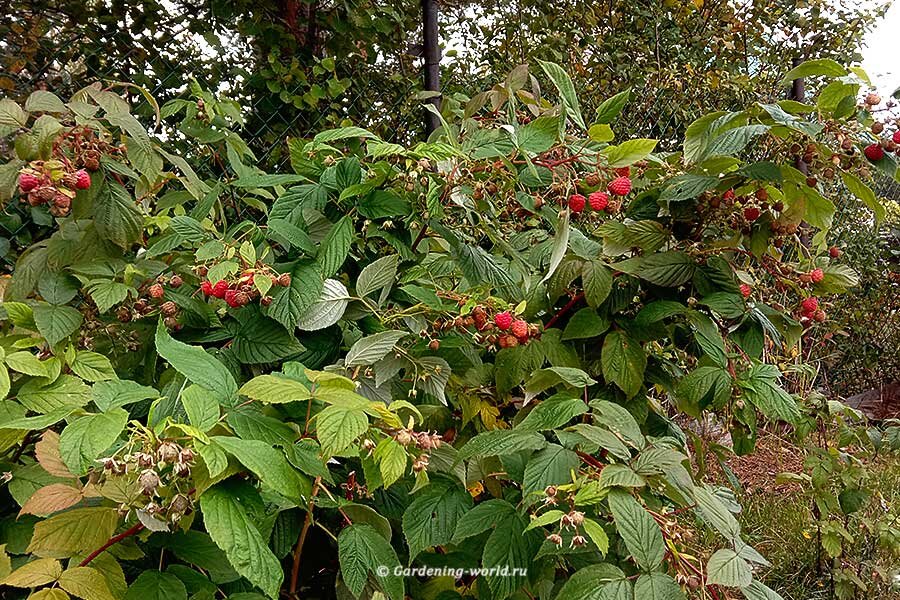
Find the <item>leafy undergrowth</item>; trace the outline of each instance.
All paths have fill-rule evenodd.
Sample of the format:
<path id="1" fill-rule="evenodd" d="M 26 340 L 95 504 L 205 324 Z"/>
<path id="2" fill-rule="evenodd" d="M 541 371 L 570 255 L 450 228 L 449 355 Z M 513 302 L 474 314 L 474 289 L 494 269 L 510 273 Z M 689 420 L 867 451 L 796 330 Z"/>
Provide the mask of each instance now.
<path id="1" fill-rule="evenodd" d="M 831 559 L 820 548 L 816 523 L 809 498 L 798 484 L 776 480 L 776 473 L 801 471 L 807 454 L 788 440 L 775 435 L 760 438 L 755 454 L 731 459 L 727 464 L 741 484 L 741 493 L 737 496 L 743 509 L 738 518 L 748 542 L 766 557 L 771 566 L 758 572 L 757 576 L 786 600 L 829 600 L 836 597 L 832 593 L 833 580 L 828 565 Z M 875 498 L 861 518 L 872 519 L 897 510 L 900 505 L 900 456 L 886 455 L 876 458 L 868 464 Z M 900 572 L 900 561 L 883 549 L 873 548 L 872 536 L 860 536 L 859 540 L 838 559 L 845 564 L 858 564 L 860 559 L 874 556 L 875 563 L 885 572 Z M 883 600 L 900 600 L 900 586 L 894 586 L 871 573 L 860 575 L 869 587 L 859 598 Z M 715 538 L 701 529 L 696 550 L 700 556 L 715 552 Z M 713 477 L 725 482 L 721 470 L 713 469 Z"/>

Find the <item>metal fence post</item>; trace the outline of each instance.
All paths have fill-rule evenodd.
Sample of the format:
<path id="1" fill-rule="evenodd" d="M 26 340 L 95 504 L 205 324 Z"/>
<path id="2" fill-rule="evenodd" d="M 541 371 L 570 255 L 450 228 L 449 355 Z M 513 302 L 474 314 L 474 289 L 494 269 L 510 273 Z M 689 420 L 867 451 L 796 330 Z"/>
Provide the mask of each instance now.
<path id="1" fill-rule="evenodd" d="M 422 0 L 423 26 L 424 85 L 425 91 L 440 92 L 440 51 L 436 0 Z M 427 110 L 425 116 L 426 136 L 429 135 L 439 127 L 439 121 L 436 115 Z M 440 95 L 427 100 L 438 109 L 440 108 Z"/>

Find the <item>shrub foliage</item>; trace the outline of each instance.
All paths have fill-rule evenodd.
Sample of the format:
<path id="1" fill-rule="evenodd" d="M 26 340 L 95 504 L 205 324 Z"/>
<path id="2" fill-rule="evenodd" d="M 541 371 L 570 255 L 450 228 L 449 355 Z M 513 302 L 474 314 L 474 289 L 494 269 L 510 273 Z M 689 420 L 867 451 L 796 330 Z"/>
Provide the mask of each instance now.
<path id="1" fill-rule="evenodd" d="M 18 226 L 10 251 L 19 257 L 3 302 L 0 437 L 10 497 L 20 508 L 3 516 L 2 582 L 38 598 L 248 598 L 303 594 L 307 561 L 330 565 L 340 598 L 681 598 L 697 588 L 722 599 L 731 587 L 751 600 L 779 597 L 753 575 L 766 560 L 743 540 L 733 493 L 703 480 L 708 447 L 694 434 L 696 421 L 712 419 L 729 432 L 735 453 L 750 453 L 764 419 L 801 426 L 812 418 L 803 398 L 786 391 L 780 370 L 827 321 L 828 297 L 854 285 L 855 271 L 827 251 L 834 205 L 817 179 L 839 179 L 878 219 L 883 209 L 866 182 L 873 169 L 896 170 L 891 153 L 874 162 L 862 156 L 872 116 L 855 102 L 865 75 L 826 60 L 803 64 L 792 75 L 824 78 L 816 104 L 785 101 L 706 115 L 689 127 L 679 153 L 656 153 L 653 139 L 616 140 L 614 122 L 628 100 L 627 92 L 607 100 L 586 120 L 567 74 L 552 62 L 531 73 L 523 66 L 458 110 L 430 141 L 403 148 L 352 125 L 289 143 L 292 173 L 262 173 L 236 130 L 240 111 L 194 86 L 192 98 L 169 102 L 157 114 L 178 126 L 167 137 L 193 140 L 195 150 L 178 156 L 146 131 L 114 88 L 89 87 L 65 102 L 48 92 L 36 91 L 23 106 L 0 100 L 0 127 L 14 138 L 12 160 L 0 169 L 6 217 Z M 718 533 L 721 546 L 708 558 L 684 551 L 681 512 Z M 466 577 L 403 576 L 405 566 L 500 569 Z M 232 177 L 203 181 L 189 166 L 205 159 L 227 167 Z M 538 77 L 556 92 L 542 96 Z"/>

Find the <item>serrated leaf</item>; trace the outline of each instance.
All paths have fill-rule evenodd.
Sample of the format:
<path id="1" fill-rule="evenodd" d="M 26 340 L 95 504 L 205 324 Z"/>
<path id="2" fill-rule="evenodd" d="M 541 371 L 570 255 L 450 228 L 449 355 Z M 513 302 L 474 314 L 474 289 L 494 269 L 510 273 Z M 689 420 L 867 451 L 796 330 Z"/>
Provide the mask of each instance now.
<path id="1" fill-rule="evenodd" d="M 571 481 L 573 471 L 577 471 L 580 464 L 580 460 L 576 453 L 556 444 L 549 444 L 531 456 L 525 468 L 523 486 L 523 493 L 527 495 L 536 492 L 540 492 L 549 486 L 563 484 Z"/>
<path id="2" fill-rule="evenodd" d="M 566 116 L 582 129 L 585 129 L 585 124 L 580 109 L 578 98 L 571 79 L 562 67 L 554 63 L 538 60 L 539 64 L 558 90 Z"/>
<path id="3" fill-rule="evenodd" d="M 344 216 L 338 222 L 334 224 L 321 244 L 317 260 L 322 276 L 326 278 L 330 277 L 337 273 L 346 259 L 354 237 L 352 217 Z"/>
<path id="4" fill-rule="evenodd" d="M 656 569 L 661 563 L 665 554 L 665 546 L 660 528 L 651 516 L 631 494 L 627 492 L 614 489 L 610 493 L 608 499 L 617 530 L 622 537 L 629 551 L 641 567 L 649 571 Z"/>
<path id="5" fill-rule="evenodd" d="M 531 412 L 514 427 L 516 431 L 538 431 L 559 428 L 588 410 L 587 406 L 582 399 L 565 394 L 557 394 L 537 404 Z"/>
<path id="6" fill-rule="evenodd" d="M 101 411 L 106 412 L 113 408 L 123 406 L 144 400 L 156 398 L 160 395 L 158 391 L 151 387 L 141 385 L 133 381 L 125 380 L 113 380 L 96 383 L 91 391 L 93 401 Z"/>
<path id="7" fill-rule="evenodd" d="M 224 551 L 229 561 L 236 571 L 262 590 L 272 599 L 277 598 L 283 579 L 283 572 L 279 562 L 267 545 L 266 541 L 243 507 L 238 489 L 228 484 L 218 484 L 205 491 L 200 498 L 200 503 L 206 528 L 210 536 L 217 546 Z"/>
<path id="8" fill-rule="evenodd" d="M 293 379 L 271 375 L 260 375 L 249 381 L 240 388 L 239 393 L 248 397 L 269 404 L 276 404 L 311 399 L 310 390 L 303 384 Z"/>
<path id="9" fill-rule="evenodd" d="M 369 264 L 361 271 L 356 283 L 356 289 L 359 297 L 364 297 L 371 293 L 379 290 L 388 286 L 393 282 L 397 272 L 397 267 L 400 259 L 399 255 L 393 255 L 382 257 Z"/>
<path id="10" fill-rule="evenodd" d="M 97 569 L 85 566 L 86 567 L 71 567 L 62 574 L 58 581 L 60 587 L 74 596 L 86 600 L 116 600 L 109 588 L 107 581 L 103 574 Z"/>
<path id="11" fill-rule="evenodd" d="M 220 406 L 215 396 L 200 386 L 193 384 L 184 389 L 181 394 L 180 399 L 191 425 L 203 432 L 207 431 L 218 422 L 220 415 Z"/>
<path id="12" fill-rule="evenodd" d="M 460 486 L 441 482 L 435 482 L 416 494 L 412 502 L 403 513 L 402 526 L 409 549 L 409 559 L 410 563 L 425 549 L 435 546 L 450 543 L 456 530 L 458 521 L 472 507 L 472 499 L 468 492 Z"/>
<path id="13" fill-rule="evenodd" d="M 46 516 L 73 506 L 82 500 L 83 496 L 80 489 L 64 483 L 55 483 L 39 488 L 35 493 L 31 495 L 22 507 L 19 514 L 30 514 L 40 516 Z"/>
<path id="14" fill-rule="evenodd" d="M 306 262 L 299 262 L 291 272 L 291 285 L 277 290 L 273 295 L 273 300 L 270 306 L 265 311 L 267 315 L 280 323 L 290 330 L 296 328 L 305 312 L 318 300 L 323 290 L 323 280 L 316 265 Z"/>
<path id="15" fill-rule="evenodd" d="M 146 570 L 141 572 L 129 587 L 123 600 L 187 600 L 187 590 L 181 580 L 173 574 L 152 570 Z"/>
<path id="16" fill-rule="evenodd" d="M 141 237 L 143 222 L 143 216 L 136 206 L 134 199 L 124 186 L 109 180 L 104 180 L 94 198 L 93 208 L 94 224 L 100 236 L 123 248 L 127 248 Z"/>
<path id="17" fill-rule="evenodd" d="M 338 538 L 338 554 L 342 578 L 354 596 L 360 597 L 371 572 L 387 596 L 393 600 L 402 600 L 405 596 L 405 584 L 402 576 L 395 574 L 395 569 L 401 566 L 393 547 L 371 525 L 355 523 L 342 530 Z"/>
<path id="18" fill-rule="evenodd" d="M 98 353 L 87 351 L 77 351 L 73 361 L 69 364 L 73 372 L 84 380 L 94 382 L 117 379 L 117 376 L 110 360 L 105 356 Z"/>
<path id="19" fill-rule="evenodd" d="M 73 474 L 84 475 L 98 457 L 113 444 L 123 430 L 129 418 L 128 412 L 121 408 L 115 408 L 106 413 L 86 415 L 75 420 L 65 427 L 60 435 L 60 454 L 66 465 Z"/>
<path id="20" fill-rule="evenodd" d="M 89 507 L 73 509 L 53 516 L 36 524 L 31 541 L 25 551 L 39 556 L 60 558 L 72 556 L 89 548 L 98 548 L 108 540 L 115 531 L 119 521 L 117 509 L 110 507 Z"/>
<path id="21" fill-rule="evenodd" d="M 350 367 L 372 365 L 390 352 L 398 342 L 409 334 L 403 331 L 390 331 L 385 331 L 362 338 L 353 345 L 348 352 L 345 358 L 345 366 Z"/>
<path id="22" fill-rule="evenodd" d="M 369 423 L 367 414 L 358 408 L 337 404 L 333 404 L 324 409 L 316 415 L 316 426 L 317 436 L 322 446 L 322 452 L 324 456 L 329 457 L 341 452 L 350 446 L 357 438 L 368 430 Z"/>
<path id="23" fill-rule="evenodd" d="M 707 565 L 707 581 L 711 584 L 722 585 L 728 587 L 745 587 L 751 584 L 753 575 L 751 566 L 747 562 L 731 549 L 720 549 L 711 556 Z"/>
<path id="24" fill-rule="evenodd" d="M 657 144 L 657 140 L 649 139 L 632 139 L 613 146 L 609 146 L 602 151 L 606 158 L 608 166 L 615 168 L 628 166 L 644 159 L 651 154 Z"/>
<path id="25" fill-rule="evenodd" d="M 219 446 L 237 459 L 260 479 L 262 483 L 286 498 L 302 504 L 306 502 L 309 496 L 311 486 L 308 480 L 297 472 L 288 462 L 283 452 L 260 440 L 247 440 L 234 437 L 215 436 L 210 438 L 211 442 Z"/>
<path id="26" fill-rule="evenodd" d="M 45 379 L 38 378 L 30 380 L 20 388 L 17 397 L 18 401 L 27 408 L 33 411 L 45 414 L 54 411 L 84 406 L 91 398 L 91 391 L 89 387 L 76 377 L 70 375 L 62 374 L 53 382 L 47 383 Z"/>
<path id="27" fill-rule="evenodd" d="M 178 371 L 191 381 L 217 394 L 221 403 L 229 403 L 237 393 L 237 386 L 231 373 L 223 364 L 200 347 L 191 346 L 173 339 L 169 334 L 161 318 L 157 328 L 155 340 L 157 352 L 165 359 Z"/>
<path id="28" fill-rule="evenodd" d="M 300 330 L 311 331 L 323 329 L 335 324 L 341 319 L 347 307 L 350 297 L 347 288 L 339 281 L 332 279 L 328 279 L 324 282 L 322 292 L 318 299 L 303 312 L 298 319 L 297 326 Z"/>
<path id="29" fill-rule="evenodd" d="M 6 586 L 21 588 L 28 588 L 41 586 L 56 581 L 62 573 L 62 568 L 58 560 L 50 558 L 41 558 L 28 562 L 14 570 L 4 579 L 0 583 Z"/>
<path id="30" fill-rule="evenodd" d="M 644 373 L 647 363 L 647 358 L 640 344 L 623 331 L 617 330 L 607 333 L 602 346 L 601 365 L 604 378 L 609 382 L 615 383 L 618 387 L 630 397 L 636 395 L 643 384 Z"/>
<path id="31" fill-rule="evenodd" d="M 499 430 L 493 430 L 480 433 L 471 439 L 459 450 L 458 459 L 463 460 L 478 456 L 502 456 L 515 453 L 521 450 L 532 450 L 541 448 L 547 443 L 543 436 L 535 432 Z"/>
<path id="32" fill-rule="evenodd" d="M 83 315 L 74 308 L 67 306 L 59 306 L 43 303 L 33 306 L 34 320 L 38 330 L 52 347 L 75 332 L 83 322 Z"/>

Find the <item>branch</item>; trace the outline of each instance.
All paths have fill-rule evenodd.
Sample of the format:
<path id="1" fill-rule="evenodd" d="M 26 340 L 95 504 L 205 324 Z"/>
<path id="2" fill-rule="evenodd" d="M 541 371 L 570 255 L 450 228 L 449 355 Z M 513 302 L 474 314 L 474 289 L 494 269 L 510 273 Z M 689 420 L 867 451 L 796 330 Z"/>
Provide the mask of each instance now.
<path id="1" fill-rule="evenodd" d="M 86 566 L 99 555 L 110 547 L 123 540 L 139 533 L 145 528 L 143 524 L 137 521 L 133 526 L 121 533 L 110 538 L 100 547 L 95 550 L 84 559 L 78 566 L 82 567 Z"/>
<path id="2" fill-rule="evenodd" d="M 307 534 L 312 522 L 312 514 L 315 496 L 318 494 L 321 477 L 317 477 L 314 483 L 310 499 L 307 508 L 307 514 L 294 551 L 292 568 L 288 593 L 290 597 L 296 597 L 296 592 L 302 551 Z"/>
<path id="3" fill-rule="evenodd" d="M 561 309 L 545 324 L 544 328 L 549 329 L 563 316 L 578 302 L 584 297 L 584 293 L 582 292 L 571 298 L 569 302 Z"/>

